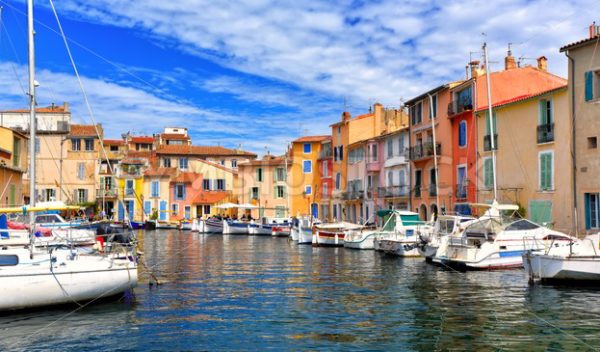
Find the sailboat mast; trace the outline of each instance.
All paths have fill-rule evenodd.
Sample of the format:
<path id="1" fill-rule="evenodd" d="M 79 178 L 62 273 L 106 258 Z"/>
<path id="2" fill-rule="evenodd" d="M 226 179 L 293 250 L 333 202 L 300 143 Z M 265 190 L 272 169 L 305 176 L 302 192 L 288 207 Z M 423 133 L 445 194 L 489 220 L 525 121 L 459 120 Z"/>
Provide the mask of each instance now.
<path id="1" fill-rule="evenodd" d="M 436 116 L 434 116 L 433 111 L 433 100 L 432 96 L 428 92 L 429 102 L 429 106 L 430 118 L 432 129 L 433 146 L 434 164 L 435 183 L 436 201 L 436 219 L 439 212 L 440 204 L 439 193 L 438 170 L 438 164 L 436 142 L 436 131 L 435 120 Z"/>
<path id="2" fill-rule="evenodd" d="M 497 201 L 497 188 L 496 165 L 496 151 L 495 142 L 494 138 L 495 132 L 493 121 L 493 114 L 491 92 L 491 87 L 490 72 L 487 49 L 487 44 L 485 41 L 483 45 L 484 54 L 484 58 L 486 74 L 487 89 L 488 109 L 488 120 L 490 128 L 490 144 L 492 155 L 492 165 L 493 183 L 493 187 L 494 201 Z"/>
<path id="3" fill-rule="evenodd" d="M 29 164 L 30 200 L 30 206 L 35 206 L 36 199 L 35 198 L 36 189 L 35 185 L 36 179 L 35 147 L 36 131 L 36 116 L 35 107 L 36 103 L 35 94 L 35 70 L 34 47 L 34 32 L 33 9 L 33 0 L 28 0 L 27 4 L 28 4 L 27 12 L 28 16 L 28 56 L 29 78 L 29 101 L 30 105 L 29 142 L 29 155 L 30 153 Z M 30 214 L 31 221 L 33 221 L 33 214 Z"/>

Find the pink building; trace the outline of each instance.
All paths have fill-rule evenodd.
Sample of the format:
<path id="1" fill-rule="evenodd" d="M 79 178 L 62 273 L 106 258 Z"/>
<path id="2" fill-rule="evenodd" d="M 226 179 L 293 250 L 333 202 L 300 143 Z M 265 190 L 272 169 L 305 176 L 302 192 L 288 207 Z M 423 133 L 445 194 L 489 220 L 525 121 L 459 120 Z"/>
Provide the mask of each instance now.
<path id="1" fill-rule="evenodd" d="M 203 191 L 202 186 L 202 174 L 190 172 L 180 172 L 177 176 L 171 179 L 169 186 L 170 199 L 171 203 L 170 208 L 170 219 L 173 221 L 177 221 L 185 219 L 190 219 L 193 217 L 192 212 L 192 208 L 194 201 L 200 197 Z"/>

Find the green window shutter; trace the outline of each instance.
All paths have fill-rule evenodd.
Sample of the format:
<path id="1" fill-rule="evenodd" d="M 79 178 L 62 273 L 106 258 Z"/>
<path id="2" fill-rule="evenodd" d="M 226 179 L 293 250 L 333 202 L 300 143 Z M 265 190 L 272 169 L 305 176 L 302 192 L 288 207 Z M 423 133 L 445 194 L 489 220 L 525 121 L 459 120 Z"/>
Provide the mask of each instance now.
<path id="1" fill-rule="evenodd" d="M 585 193 L 584 195 L 585 211 L 585 226 L 588 231 L 591 227 L 591 222 L 590 195 L 589 193 Z"/>
<path id="2" fill-rule="evenodd" d="M 543 125 L 547 123 L 548 121 L 547 111 L 546 107 L 547 101 L 543 99 L 539 101 L 540 116 L 539 121 L 540 125 Z"/>
<path id="3" fill-rule="evenodd" d="M 484 160 L 484 184 L 486 188 L 491 188 L 493 185 L 493 167 L 492 160 L 493 159 L 489 158 Z"/>
<path id="4" fill-rule="evenodd" d="M 593 99 L 594 98 L 593 89 L 593 77 L 594 73 L 591 71 L 589 71 L 585 73 L 585 101 L 589 101 Z"/>
<path id="5" fill-rule="evenodd" d="M 552 187 L 552 154 L 546 153 L 540 155 L 540 188 L 543 190 L 550 190 Z"/>

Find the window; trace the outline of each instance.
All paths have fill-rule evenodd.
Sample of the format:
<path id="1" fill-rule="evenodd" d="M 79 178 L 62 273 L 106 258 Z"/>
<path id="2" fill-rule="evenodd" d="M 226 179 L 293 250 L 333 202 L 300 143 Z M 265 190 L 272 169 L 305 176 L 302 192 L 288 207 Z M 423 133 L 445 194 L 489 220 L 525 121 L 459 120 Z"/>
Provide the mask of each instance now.
<path id="1" fill-rule="evenodd" d="M 54 201 L 56 196 L 56 190 L 51 188 L 47 188 L 49 189 L 42 190 L 42 200 L 45 201 Z"/>
<path id="2" fill-rule="evenodd" d="M 256 178 L 258 182 L 263 182 L 263 169 L 261 168 L 257 168 L 256 171 Z"/>
<path id="3" fill-rule="evenodd" d="M 334 147 L 334 161 L 342 161 L 343 159 L 343 146 L 338 146 Z"/>
<path id="4" fill-rule="evenodd" d="M 377 144 L 373 144 L 369 145 L 369 161 L 372 162 L 377 162 L 378 160 L 378 148 Z"/>
<path id="5" fill-rule="evenodd" d="M 586 229 L 595 229 L 600 227 L 600 221 L 599 217 L 600 213 L 599 209 L 600 203 L 600 194 L 596 193 L 585 193 L 584 196 L 585 207 L 585 211 Z"/>
<path id="6" fill-rule="evenodd" d="M 85 139 L 85 151 L 93 151 L 94 149 L 94 140 L 92 139 Z"/>
<path id="7" fill-rule="evenodd" d="M 387 144 L 387 155 L 388 159 L 393 157 L 393 141 L 392 139 L 388 139 Z"/>
<path id="8" fill-rule="evenodd" d="M 405 179 L 405 171 L 402 169 L 398 171 L 399 176 L 399 180 L 398 184 L 401 186 L 404 186 L 406 184 Z"/>
<path id="9" fill-rule="evenodd" d="M 86 203 L 88 200 L 88 190 L 86 189 L 77 189 L 75 192 L 76 197 L 75 199 L 77 204 Z"/>
<path id="10" fill-rule="evenodd" d="M 286 181 L 286 175 L 285 168 L 279 167 L 276 170 L 275 177 L 276 175 L 276 181 Z"/>
<path id="11" fill-rule="evenodd" d="M 422 121 L 422 104 L 423 103 L 419 102 L 414 105 L 410 107 L 410 112 L 411 122 L 413 125 L 420 124 Z"/>
<path id="12" fill-rule="evenodd" d="M 38 154 L 40 153 L 40 147 L 41 149 L 40 140 L 39 138 L 36 138 L 35 141 L 35 153 Z"/>
<path id="13" fill-rule="evenodd" d="M 338 139 L 341 139 L 341 126 L 338 126 L 337 129 Z"/>
<path id="14" fill-rule="evenodd" d="M 484 159 L 484 184 L 485 188 L 490 189 L 492 188 L 494 183 L 493 164 L 492 158 L 488 157 Z"/>
<path id="15" fill-rule="evenodd" d="M 585 73 L 585 101 L 591 101 L 596 99 L 600 97 L 600 71 L 589 71 Z"/>
<path id="16" fill-rule="evenodd" d="M 151 182 L 151 191 L 152 197 L 159 197 L 160 193 L 160 185 L 159 181 L 155 180 Z"/>
<path id="17" fill-rule="evenodd" d="M 250 198 L 253 199 L 258 199 L 259 197 L 259 188 L 257 187 L 252 187 L 250 191 Z"/>
<path id="18" fill-rule="evenodd" d="M 221 159 L 220 162 L 220 164 L 224 166 L 225 164 L 225 159 Z"/>
<path id="19" fill-rule="evenodd" d="M 109 149 L 111 151 L 118 151 L 119 149 L 120 148 L 116 145 L 111 145 Z"/>
<path id="20" fill-rule="evenodd" d="M 77 164 L 78 168 L 77 171 L 77 178 L 80 180 L 84 180 L 85 178 L 85 163 L 80 162 L 80 163 Z"/>
<path id="21" fill-rule="evenodd" d="M 544 191 L 553 190 L 553 151 L 548 151 L 546 152 L 539 152 L 539 184 L 540 190 Z"/>
<path id="22" fill-rule="evenodd" d="M 304 160 L 303 163 L 303 172 L 306 173 L 312 173 L 312 161 L 310 160 Z"/>
<path id="23" fill-rule="evenodd" d="M 187 170 L 188 168 L 188 158 L 179 158 L 179 169 L 182 170 Z"/>
<path id="24" fill-rule="evenodd" d="M 389 187 L 394 185 L 393 179 L 394 180 L 393 176 L 393 172 L 392 171 L 388 171 L 388 187 Z"/>
<path id="25" fill-rule="evenodd" d="M 404 148 L 405 150 L 404 141 L 404 134 L 400 134 L 398 140 L 398 151 L 399 151 L 398 155 L 402 155 Z"/>
<path id="26" fill-rule="evenodd" d="M 179 210 L 179 204 L 175 203 L 172 203 L 171 208 L 171 212 L 173 216 L 178 216 Z"/>
<path id="27" fill-rule="evenodd" d="M 514 222 L 506 227 L 504 231 L 516 231 L 529 230 L 533 230 L 539 228 L 539 226 L 525 219 L 523 219 Z"/>
<path id="28" fill-rule="evenodd" d="M 364 149 L 363 147 L 359 147 L 349 151 L 348 156 L 348 162 L 352 164 L 355 163 L 362 161 L 364 157 Z"/>
<path id="29" fill-rule="evenodd" d="M 181 183 L 177 183 L 174 190 L 175 192 L 175 199 L 178 200 L 184 200 L 186 196 L 186 189 L 185 184 Z"/>
<path id="30" fill-rule="evenodd" d="M 164 158 L 163 161 L 163 167 L 168 168 L 172 167 L 171 166 L 171 159 L 169 158 Z"/>
<path id="31" fill-rule="evenodd" d="M 329 193 L 328 192 L 328 184 L 326 183 L 325 182 L 322 186 L 322 196 L 323 198 L 327 198 Z"/>
<path id="32" fill-rule="evenodd" d="M 456 93 L 456 101 L 458 102 L 457 111 L 455 112 L 459 113 L 464 111 L 469 110 L 472 108 L 472 90 L 471 86 L 468 87 Z"/>
<path id="33" fill-rule="evenodd" d="M 333 218 L 336 219 L 337 219 L 337 207 L 334 203 L 333 208 Z"/>
<path id="34" fill-rule="evenodd" d="M 486 135 L 490 135 L 492 131 L 491 130 L 490 125 L 489 112 L 486 112 L 485 117 L 486 131 Z M 492 121 L 493 133 L 496 134 L 498 133 L 496 119 L 496 112 L 494 111 L 492 115 Z"/>
<path id="35" fill-rule="evenodd" d="M 310 154 L 312 151 L 312 145 L 309 143 L 304 143 L 303 146 L 303 150 L 304 154 Z"/>
<path id="36" fill-rule="evenodd" d="M 542 99 L 539 103 L 539 108 L 540 112 L 539 117 L 539 124 L 542 125 L 548 125 L 552 124 L 553 119 L 552 102 L 551 100 L 547 99 Z"/>
<path id="37" fill-rule="evenodd" d="M 597 137 L 595 136 L 593 137 L 589 137 L 587 138 L 588 144 L 588 149 L 597 149 Z"/>
<path id="38" fill-rule="evenodd" d="M 432 114 L 433 118 L 436 118 L 437 116 L 437 104 L 438 106 L 437 99 L 437 95 L 433 95 L 432 98 Z"/>
<path id="39" fill-rule="evenodd" d="M 203 182 L 203 190 L 210 190 L 211 188 L 211 180 L 207 179 L 204 179 Z"/>
<path id="40" fill-rule="evenodd" d="M 80 151 L 81 149 L 81 143 L 80 139 L 71 139 L 71 144 L 73 152 L 74 151 Z"/>
<path id="41" fill-rule="evenodd" d="M 466 166 L 458 166 L 457 169 L 457 192 L 456 197 L 460 199 L 463 199 L 467 197 L 467 181 Z"/>
<path id="42" fill-rule="evenodd" d="M 203 209 L 202 210 L 204 215 L 210 215 L 211 211 L 211 206 L 209 205 L 203 205 Z"/>
<path id="43" fill-rule="evenodd" d="M 217 178 L 216 183 L 217 190 L 225 190 L 225 179 L 218 179 Z"/>
<path id="44" fill-rule="evenodd" d="M 322 163 L 322 177 L 329 177 L 328 172 L 328 160 L 323 160 Z"/>
<path id="45" fill-rule="evenodd" d="M 285 196 L 285 187 L 280 185 L 276 186 L 275 187 L 275 194 L 276 198 L 284 198 Z"/>
<path id="46" fill-rule="evenodd" d="M 341 175 L 338 171 L 338 173 L 336 173 L 335 180 L 335 189 L 338 190 L 340 189 L 341 181 Z"/>
<path id="47" fill-rule="evenodd" d="M 458 133 L 458 141 L 459 147 L 465 147 L 467 144 L 467 122 L 466 120 L 462 120 L 459 124 Z"/>
<path id="48" fill-rule="evenodd" d="M 125 185 L 125 195 L 133 195 L 134 193 L 134 180 L 131 179 L 127 179 Z"/>
<path id="49" fill-rule="evenodd" d="M 237 168 L 237 160 L 235 159 L 231 159 L 231 167 L 233 168 Z"/>
<path id="50" fill-rule="evenodd" d="M 305 189 L 304 194 L 307 195 L 311 195 L 312 193 L 312 187 L 309 185 L 305 185 Z"/>
<path id="51" fill-rule="evenodd" d="M 191 217 L 191 206 L 187 205 L 185 206 L 184 207 L 184 218 L 186 219 L 190 219 Z"/>

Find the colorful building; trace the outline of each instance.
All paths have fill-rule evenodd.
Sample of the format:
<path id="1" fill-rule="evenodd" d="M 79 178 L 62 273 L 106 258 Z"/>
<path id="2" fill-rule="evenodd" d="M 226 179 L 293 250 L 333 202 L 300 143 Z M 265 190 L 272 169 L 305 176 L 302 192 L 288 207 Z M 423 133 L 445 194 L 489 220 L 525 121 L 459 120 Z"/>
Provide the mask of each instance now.
<path id="1" fill-rule="evenodd" d="M 600 38 L 600 27 L 593 24 L 589 28 L 589 34 L 588 38 L 569 44 L 561 48 L 569 60 L 568 94 L 570 116 L 573 124 L 572 128 L 574 132 L 571 147 L 575 157 L 574 174 L 574 202 L 577 206 L 578 212 L 577 223 L 572 226 L 579 229 L 579 234 L 588 233 L 597 233 L 600 229 L 600 183 L 598 179 L 600 168 L 598 142 L 600 127 L 600 56 L 597 49 Z M 569 162 L 559 166 L 564 170 L 574 163 Z M 565 207 L 564 212 L 571 211 Z M 568 148 L 566 144 L 560 148 Z"/>
<path id="2" fill-rule="evenodd" d="M 321 149 L 317 161 L 317 169 L 319 172 L 319 187 L 317 191 L 320 193 L 319 204 L 320 210 L 319 217 L 321 220 L 330 222 L 334 220 L 330 212 L 331 206 L 331 197 L 334 186 L 333 177 L 333 157 L 331 136 L 327 136 L 329 137 L 321 142 Z"/>
<path id="3" fill-rule="evenodd" d="M 27 170 L 28 150 L 28 139 L 25 134 L 12 129 L 0 126 L 0 206 L 19 206 L 25 204 L 23 194 L 24 194 L 23 175 Z"/>

